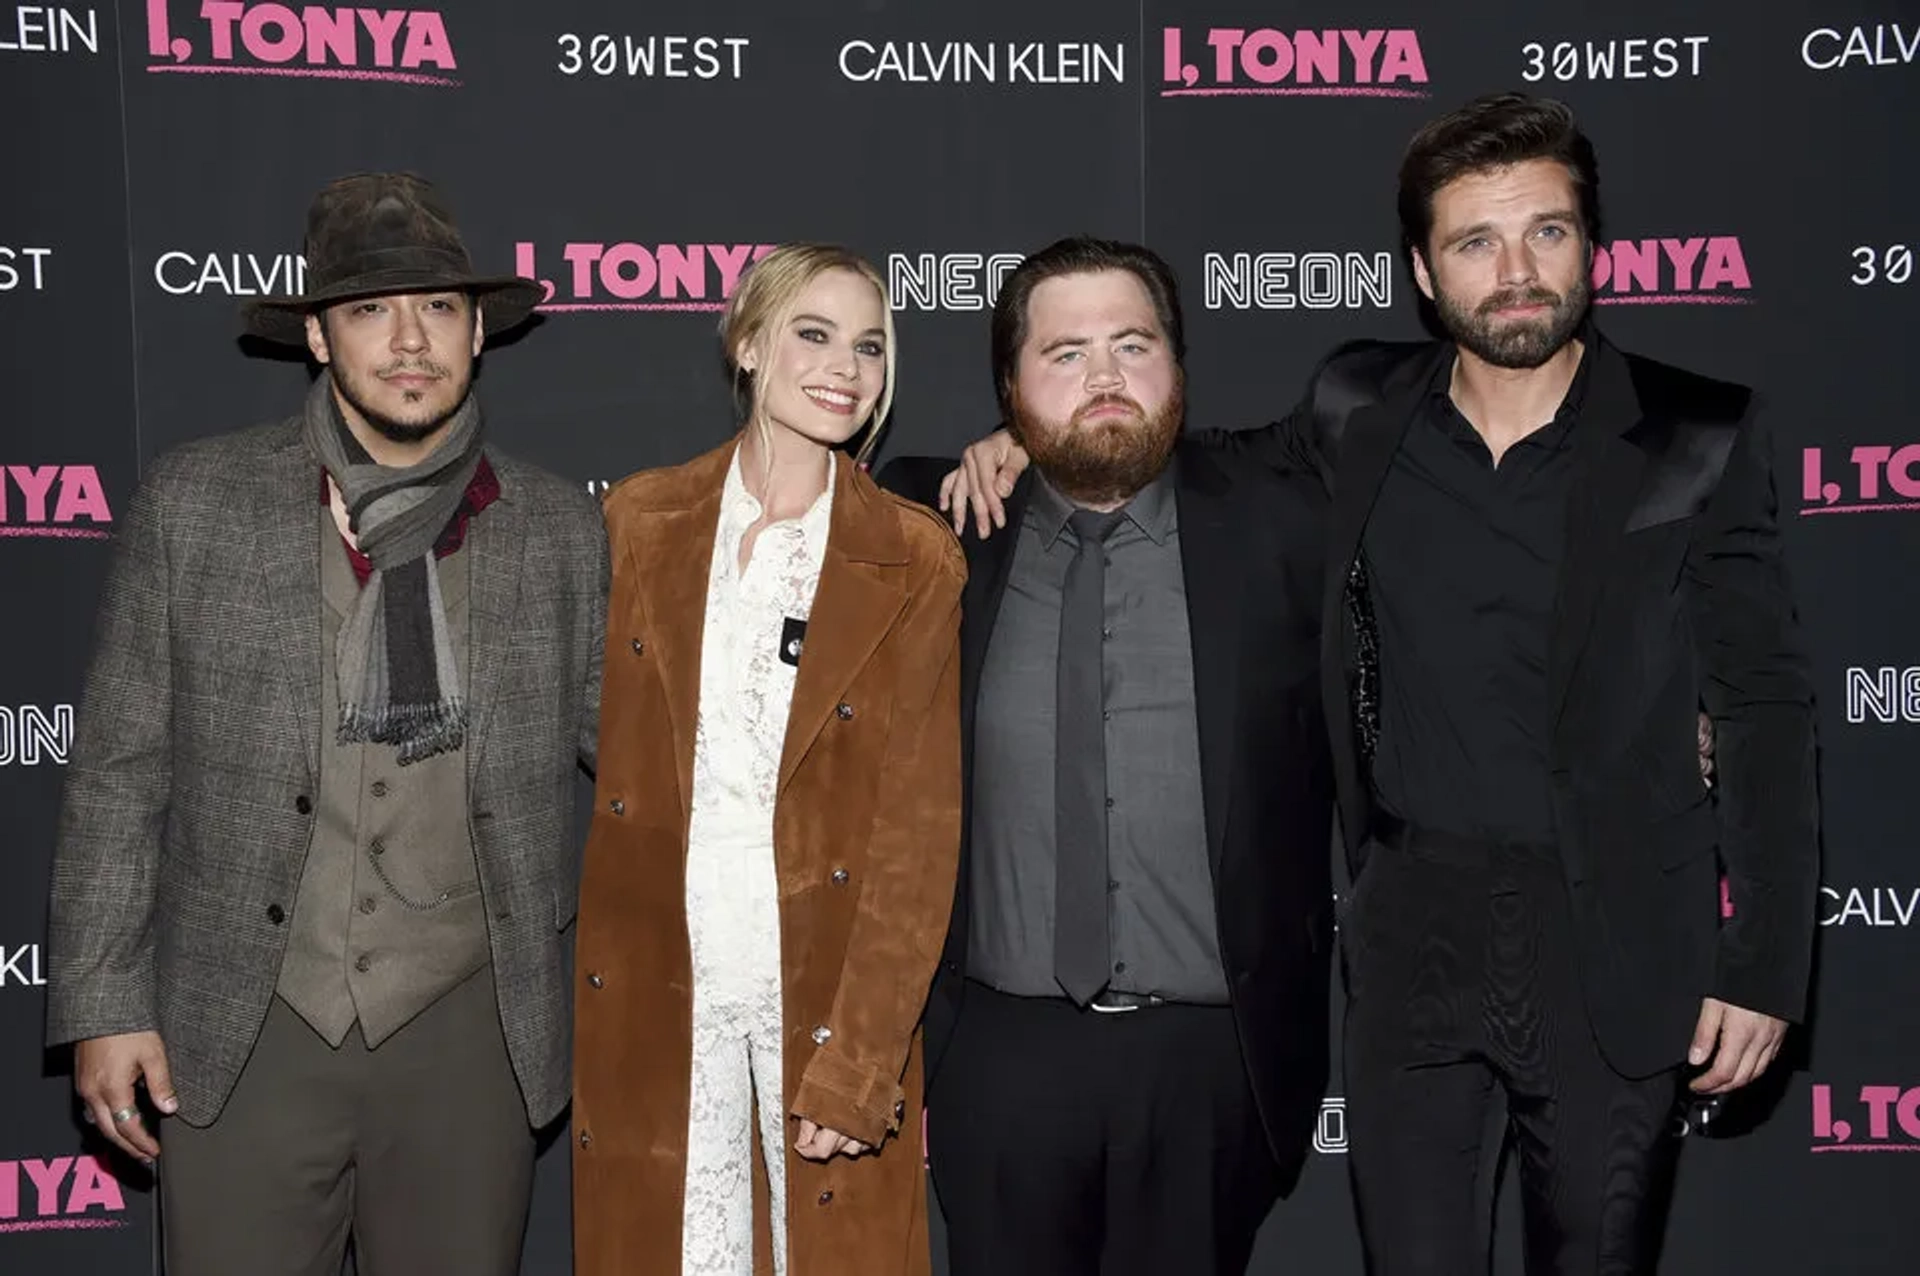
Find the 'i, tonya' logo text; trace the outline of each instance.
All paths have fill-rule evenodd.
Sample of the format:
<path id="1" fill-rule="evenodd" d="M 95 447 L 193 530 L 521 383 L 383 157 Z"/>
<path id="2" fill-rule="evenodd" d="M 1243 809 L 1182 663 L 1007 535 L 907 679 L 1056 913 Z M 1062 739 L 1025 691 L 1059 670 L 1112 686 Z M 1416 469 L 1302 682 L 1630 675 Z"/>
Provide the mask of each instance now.
<path id="1" fill-rule="evenodd" d="M 104 538 L 109 535 L 112 514 L 96 468 L 90 465 L 0 465 L 0 537 Z"/>
<path id="2" fill-rule="evenodd" d="M 147 0 L 150 71 L 381 80 L 431 86 L 456 86 L 461 82 L 438 72 L 451 72 L 458 67 L 442 14 L 432 10 L 305 6 L 298 10 L 279 3 L 247 3 L 242 0 L 201 0 L 196 23 L 181 23 L 177 33 L 169 18 L 169 0 Z"/>
<path id="3" fill-rule="evenodd" d="M 1831 1085 L 1818 1084 L 1811 1086 L 1812 1152 L 1920 1151 L 1920 1087 L 1906 1088 L 1896 1085 L 1862 1085 L 1858 1092 L 1858 1102 L 1864 1109 L 1865 1125 L 1857 1124 L 1858 1111 L 1854 1116 L 1836 1115 L 1836 1099 Z"/>
<path id="4" fill-rule="evenodd" d="M 1417 32 L 1409 29 L 1300 30 L 1290 33 L 1273 29 L 1211 28 L 1204 37 L 1207 54 L 1186 40 L 1180 28 L 1163 28 L 1163 97 L 1256 95 L 1426 98 L 1429 79 Z"/>
<path id="5" fill-rule="evenodd" d="M 124 1193 L 109 1167 L 90 1155 L 0 1160 L 0 1233 L 35 1231 L 112 1229 L 126 1226 Z"/>
<path id="6" fill-rule="evenodd" d="M 591 311 L 720 311 L 747 267 L 774 249 L 772 244 L 673 244 L 649 246 L 630 242 L 567 242 L 559 252 L 567 267 L 554 278 L 541 276 L 536 243 L 523 241 L 515 243 L 515 273 L 541 282 L 546 298 L 537 309 L 550 312 Z"/>

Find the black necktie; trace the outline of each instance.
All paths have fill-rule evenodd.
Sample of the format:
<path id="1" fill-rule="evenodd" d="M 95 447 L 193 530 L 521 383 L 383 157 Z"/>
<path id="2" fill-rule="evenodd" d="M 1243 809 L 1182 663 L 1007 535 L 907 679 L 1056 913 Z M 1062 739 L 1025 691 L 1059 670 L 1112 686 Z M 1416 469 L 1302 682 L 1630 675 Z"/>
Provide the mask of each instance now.
<path id="1" fill-rule="evenodd" d="M 1107 786 L 1104 723 L 1103 658 L 1105 539 L 1125 515 L 1078 509 L 1068 521 L 1078 543 L 1066 575 L 1062 598 L 1056 685 L 1056 883 L 1054 951 L 1056 980 L 1077 1005 L 1086 1005 L 1109 981 Z"/>

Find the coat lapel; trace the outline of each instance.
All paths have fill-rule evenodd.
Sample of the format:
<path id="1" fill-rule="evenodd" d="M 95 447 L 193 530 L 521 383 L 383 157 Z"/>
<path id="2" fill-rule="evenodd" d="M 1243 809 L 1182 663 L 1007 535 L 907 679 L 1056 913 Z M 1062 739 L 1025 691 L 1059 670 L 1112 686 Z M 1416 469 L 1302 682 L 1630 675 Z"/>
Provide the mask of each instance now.
<path id="1" fill-rule="evenodd" d="M 970 570 L 962 604 L 962 639 L 963 735 L 967 756 L 971 757 L 972 724 L 987 651 L 1020 540 L 1024 517 L 1033 489 L 1033 470 L 1022 473 L 1005 504 L 1006 526 L 983 539 L 969 528 L 961 537 Z"/>
<path id="2" fill-rule="evenodd" d="M 322 631 L 319 538 L 320 465 L 309 454 L 297 429 L 290 432 L 287 443 L 269 454 L 266 465 L 270 479 L 260 490 L 261 506 L 255 511 L 256 547 L 290 692 L 302 730 L 302 739 L 310 774 L 318 776 L 321 696 L 322 658 Z"/>
<path id="3" fill-rule="evenodd" d="M 1237 543 L 1230 515 L 1231 488 L 1227 479 L 1212 459 L 1197 449 L 1181 449 L 1175 475 L 1179 541 L 1191 643 L 1204 810 L 1211 865 L 1218 881 L 1230 799 L 1242 638 L 1241 603 L 1245 584 L 1238 566 L 1244 561 L 1243 547 Z"/>
<path id="4" fill-rule="evenodd" d="M 779 790 L 783 792 L 819 734 L 844 703 L 853 714 L 880 708 L 851 703 L 845 694 L 908 602 L 904 574 L 881 569 L 908 563 L 907 543 L 887 499 L 844 456 L 835 464 L 834 499 L 827 546 L 794 689 L 780 767 Z"/>
<path id="5" fill-rule="evenodd" d="M 1647 454 L 1625 436 L 1641 422 L 1641 408 L 1624 356 L 1596 336 L 1585 356 L 1596 360 L 1587 397 L 1579 412 L 1567 513 L 1566 538 L 1557 585 L 1548 663 L 1549 705 L 1556 724 L 1563 710 L 1573 674 L 1591 633 L 1595 611 L 1603 594 L 1615 550 L 1646 474 Z"/>
<path id="6" fill-rule="evenodd" d="M 470 723 L 466 748 L 469 778 L 475 775 L 488 721 L 516 622 L 527 532 L 510 483 L 503 479 L 499 498 L 486 510 L 471 520 L 465 544 L 469 559 L 468 707 Z"/>

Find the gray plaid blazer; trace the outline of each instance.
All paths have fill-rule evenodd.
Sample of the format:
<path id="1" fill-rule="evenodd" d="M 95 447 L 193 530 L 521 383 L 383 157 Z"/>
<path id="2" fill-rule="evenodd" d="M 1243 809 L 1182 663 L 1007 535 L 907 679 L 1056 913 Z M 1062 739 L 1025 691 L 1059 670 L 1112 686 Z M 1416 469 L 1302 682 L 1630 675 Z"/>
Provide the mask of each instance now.
<path id="1" fill-rule="evenodd" d="M 312 827 L 320 738 L 319 469 L 293 420 L 188 444 L 157 460 L 134 496 L 119 531 L 66 777 L 50 902 L 48 1044 L 152 1028 L 162 1034 L 184 1119 L 202 1125 L 216 1118 L 251 1050 L 273 996 Z M 505 1040 L 534 1125 L 558 1115 L 569 1099 L 570 995 L 562 948 L 577 906 L 576 761 L 591 765 L 596 747 L 607 568 L 606 537 L 597 505 L 582 488 L 488 450 L 502 493 L 467 529 L 471 560 L 468 764 L 470 815 Z"/>

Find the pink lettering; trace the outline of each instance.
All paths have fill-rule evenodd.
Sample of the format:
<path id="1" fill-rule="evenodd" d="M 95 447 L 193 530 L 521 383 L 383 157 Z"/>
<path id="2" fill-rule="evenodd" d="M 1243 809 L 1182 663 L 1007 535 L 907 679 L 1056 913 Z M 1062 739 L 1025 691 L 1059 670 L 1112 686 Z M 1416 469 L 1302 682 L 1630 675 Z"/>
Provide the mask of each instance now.
<path id="1" fill-rule="evenodd" d="M 1705 244 L 1705 239 L 1694 238 L 1683 241 L 1669 238 L 1659 241 L 1675 269 L 1675 288 L 1680 291 L 1690 291 L 1693 287 L 1693 265 Z"/>
<path id="2" fill-rule="evenodd" d="M 657 282 L 658 271 L 652 256 L 644 247 L 629 242 L 616 245 L 601 258 L 599 274 L 602 285 L 616 297 L 628 300 L 640 298 L 652 290 Z M 630 269 L 631 276 L 623 272 Z"/>
<path id="3" fill-rule="evenodd" d="M 1215 80 L 1220 83 L 1230 83 L 1234 78 L 1234 53 L 1246 35 L 1242 29 L 1226 29 L 1216 28 L 1209 31 L 1208 41 L 1215 51 Z"/>
<path id="4" fill-rule="evenodd" d="M 1816 447 L 1803 448 L 1803 500 L 1810 502 L 1820 500 L 1822 496 L 1821 465 L 1820 449 Z"/>
<path id="5" fill-rule="evenodd" d="M 1650 239 L 1637 242 L 1625 240 L 1618 241 L 1612 246 L 1611 255 L 1614 275 L 1613 290 L 1617 293 L 1637 290 L 1649 292 L 1657 291 L 1659 286 L 1659 255 L 1656 241 Z"/>
<path id="6" fill-rule="evenodd" d="M 405 10 L 382 11 L 363 8 L 355 10 L 374 41 L 374 65 L 381 67 L 394 67 L 394 41 L 406 16 Z"/>
<path id="7" fill-rule="evenodd" d="M 561 254 L 573 267 L 572 291 L 575 298 L 586 298 L 593 294 L 593 267 L 604 251 L 604 245 L 596 243 L 568 243 Z"/>
<path id="8" fill-rule="evenodd" d="M 658 266 L 661 296 L 665 299 L 675 299 L 683 293 L 690 298 L 705 298 L 705 257 L 701 246 L 662 245 L 658 250 Z"/>
<path id="9" fill-rule="evenodd" d="M 109 523 L 112 517 L 106 497 L 95 467 L 88 465 L 66 466 L 61 475 L 60 493 L 54 516 L 55 523 L 69 523 L 82 516 L 96 523 Z"/>
<path id="10" fill-rule="evenodd" d="M 94 1156 L 82 1155 L 74 1163 L 74 1179 L 64 1211 L 69 1215 L 77 1215 L 96 1207 L 111 1211 L 123 1211 L 125 1206 L 121 1185 L 108 1169 L 100 1164 Z"/>
<path id="11" fill-rule="evenodd" d="M 1886 466 L 1888 484 L 1898 495 L 1911 499 L 1920 498 L 1920 482 L 1912 473 L 1913 464 L 1920 461 L 1920 445 L 1909 445 L 1902 447 L 1891 455 Z"/>
<path id="12" fill-rule="evenodd" d="M 1851 458 L 1858 470 L 1858 494 L 1864 500 L 1876 499 L 1879 495 L 1879 470 L 1891 456 L 1891 448 L 1884 446 L 1860 445 L 1852 449 Z"/>
<path id="13" fill-rule="evenodd" d="M 1862 1087 L 1860 1097 L 1869 1110 L 1869 1136 L 1877 1140 L 1889 1139 L 1891 1135 L 1890 1112 L 1901 1096 L 1901 1088 L 1896 1086 L 1870 1085 Z"/>
<path id="14" fill-rule="evenodd" d="M 329 56 L 337 63 L 350 66 L 357 62 L 356 41 L 357 28 L 353 11 L 346 9 L 331 10 L 315 6 L 307 6 L 302 15 L 305 26 L 306 56 L 309 64 L 320 65 L 325 63 Z"/>
<path id="15" fill-rule="evenodd" d="M 54 480 L 58 476 L 60 467 L 55 465 L 37 467 L 17 466 L 7 466 L 7 471 L 25 498 L 26 506 L 24 520 L 30 523 L 44 523 L 47 518 L 46 498 Z"/>
<path id="16" fill-rule="evenodd" d="M 1348 30 L 1341 33 L 1345 44 L 1352 56 L 1354 62 L 1356 83 L 1364 84 L 1372 82 L 1372 72 L 1374 56 L 1386 33 L 1379 31 L 1368 31 Z"/>
<path id="17" fill-rule="evenodd" d="M 245 5 L 237 0 L 202 0 L 201 17 L 210 23 L 212 42 L 212 57 L 216 60 L 232 60 L 233 54 L 232 23 L 244 15 Z"/>
<path id="18" fill-rule="evenodd" d="M 305 45 L 305 31 L 297 16 L 285 6 L 270 3 L 257 5 L 247 10 L 241 24 L 242 41 L 249 53 L 263 62 L 281 64 L 290 61 L 301 53 Z M 277 30 L 278 36 L 270 38 L 267 33 L 269 28 Z"/>
<path id="19" fill-rule="evenodd" d="M 1294 66 L 1294 51 L 1286 36 L 1278 31 L 1264 29 L 1254 33 L 1244 41 L 1240 50 L 1240 66 L 1249 78 L 1264 84 L 1276 83 L 1287 78 Z"/>
<path id="20" fill-rule="evenodd" d="M 60 1211 L 58 1190 L 73 1162 L 73 1157 L 60 1157 L 49 1161 L 27 1158 L 20 1163 L 36 1189 L 37 1197 L 36 1213 L 41 1217 L 56 1217 Z"/>
<path id="21" fill-rule="evenodd" d="M 402 54 L 402 65 L 409 68 L 417 68 L 425 64 L 451 70 L 456 68 L 453 52 L 440 14 L 430 11 L 414 11 L 407 16 L 407 41 Z"/>
<path id="22" fill-rule="evenodd" d="M 1920 1141 L 1920 1086 L 1906 1091 L 1899 1101 L 1896 1114 L 1900 1128 L 1907 1136 Z"/>
<path id="23" fill-rule="evenodd" d="M 730 296 L 740 276 L 748 264 L 752 246 L 744 245 L 733 246 L 708 244 L 706 250 L 709 258 L 719 270 L 722 296 Z"/>
<path id="24" fill-rule="evenodd" d="M 1340 65 L 1341 33 L 1331 30 L 1316 32 L 1303 30 L 1296 33 L 1293 50 L 1300 82 L 1304 84 L 1314 83 L 1317 75 L 1322 82 L 1336 84 L 1340 82 Z"/>
<path id="25" fill-rule="evenodd" d="M 1169 82 L 1180 81 L 1183 77 L 1183 66 L 1181 33 L 1179 28 L 1171 27 L 1163 29 L 1163 79 Z"/>
<path id="26" fill-rule="evenodd" d="M 1706 262 L 1703 267 L 1699 286 L 1704 290 L 1711 290 L 1725 283 L 1737 289 L 1745 290 L 1751 287 L 1748 271 L 1738 238 L 1732 237 L 1712 237 L 1706 243 Z"/>
<path id="27" fill-rule="evenodd" d="M 1385 38 L 1385 51 L 1378 79 L 1382 84 L 1403 78 L 1424 83 L 1429 79 L 1415 31 L 1402 29 L 1387 32 Z"/>
<path id="28" fill-rule="evenodd" d="M 170 31 L 166 0 L 147 0 L 147 13 L 150 55 L 154 57 L 167 57 L 170 52 Z"/>

